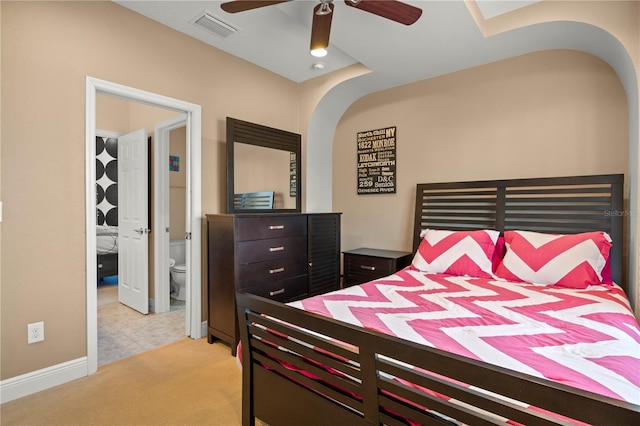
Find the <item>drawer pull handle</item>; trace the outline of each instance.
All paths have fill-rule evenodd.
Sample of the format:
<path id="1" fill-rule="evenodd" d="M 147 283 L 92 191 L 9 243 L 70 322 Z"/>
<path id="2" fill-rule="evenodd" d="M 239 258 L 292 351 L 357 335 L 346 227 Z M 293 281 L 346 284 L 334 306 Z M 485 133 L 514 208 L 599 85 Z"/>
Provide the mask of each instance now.
<path id="1" fill-rule="evenodd" d="M 283 225 L 270 225 L 269 228 L 271 230 L 279 230 L 284 229 L 285 226 Z"/>
<path id="2" fill-rule="evenodd" d="M 282 294 L 285 292 L 285 289 L 283 288 L 275 291 L 270 291 L 269 294 L 270 296 L 274 296 Z"/>
<path id="3" fill-rule="evenodd" d="M 280 246 L 278 247 L 271 247 L 270 246 L 269 251 L 272 252 L 284 251 L 284 246 Z"/>
<path id="4" fill-rule="evenodd" d="M 279 267 L 281 268 L 271 269 L 270 268 L 269 273 L 272 274 L 284 272 L 285 268 L 283 267 Z"/>
<path id="5" fill-rule="evenodd" d="M 103 268 L 103 264 L 99 264 L 97 265 L 98 269 L 99 269 Z"/>
<path id="6" fill-rule="evenodd" d="M 363 269 L 371 271 L 375 271 L 375 266 L 360 265 L 360 268 Z"/>

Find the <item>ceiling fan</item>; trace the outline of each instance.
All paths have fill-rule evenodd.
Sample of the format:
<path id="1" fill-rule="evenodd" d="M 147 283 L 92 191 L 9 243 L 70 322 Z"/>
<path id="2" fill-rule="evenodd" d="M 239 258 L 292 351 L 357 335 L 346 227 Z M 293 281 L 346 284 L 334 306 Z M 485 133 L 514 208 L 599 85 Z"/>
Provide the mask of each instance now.
<path id="1" fill-rule="evenodd" d="M 416 22 L 420 17 L 422 13 L 421 9 L 400 1 L 394 0 L 344 0 L 346 5 L 362 10 L 405 25 L 410 25 Z M 332 19 L 334 7 L 333 0 L 319 0 L 319 2 L 314 8 L 314 12 L 312 25 L 310 49 L 313 55 L 313 51 L 323 50 L 328 47 Z M 267 0 L 263 1 L 255 0 L 235 0 L 226 2 L 221 4 L 221 8 L 226 12 L 231 13 L 236 13 L 287 2 L 292 0 Z"/>

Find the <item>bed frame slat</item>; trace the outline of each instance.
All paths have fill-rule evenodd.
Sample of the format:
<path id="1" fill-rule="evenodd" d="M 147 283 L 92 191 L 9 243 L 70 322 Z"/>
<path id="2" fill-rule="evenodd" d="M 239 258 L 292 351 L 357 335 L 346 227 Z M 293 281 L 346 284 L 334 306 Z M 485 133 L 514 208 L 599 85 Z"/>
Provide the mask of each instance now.
<path id="1" fill-rule="evenodd" d="M 338 363 L 335 359 L 314 351 L 289 339 L 284 339 L 276 336 L 256 327 L 250 326 L 251 335 L 255 338 L 262 339 L 255 342 L 254 346 L 259 348 L 265 353 L 272 353 L 273 351 L 269 343 L 274 344 L 293 352 L 298 356 L 284 354 L 284 360 L 302 370 L 306 370 L 318 376 L 324 376 L 328 375 L 327 371 L 303 362 L 304 357 L 308 359 L 312 356 L 317 357 L 323 364 L 355 379 L 360 379 L 360 370 L 355 366 L 344 363 Z M 341 379 L 341 386 L 352 392 L 359 391 L 346 379 Z"/>
<path id="2" fill-rule="evenodd" d="M 435 413 L 424 410 L 417 410 L 409 404 L 394 398 L 390 398 L 382 395 L 379 399 L 382 408 L 419 424 L 431 423 L 436 424 L 441 424 L 444 422 L 442 417 L 438 418 Z M 454 407 L 455 405 L 447 401 L 439 400 L 435 397 L 430 397 L 428 403 L 431 411 L 446 415 L 448 411 L 455 412 L 457 421 L 470 425 L 478 426 L 499 424 L 495 420 L 488 417 L 477 412 L 464 408 L 457 407 L 457 410 L 449 410 L 448 407 Z"/>
<path id="3" fill-rule="evenodd" d="M 532 412 L 514 402 L 498 399 L 491 394 L 462 386 L 454 382 L 444 380 L 440 378 L 411 369 L 395 366 L 391 363 L 382 361 L 379 365 L 382 372 L 410 382 L 415 385 L 434 391 L 474 407 L 480 406 L 485 407 L 492 413 L 499 416 L 526 424 L 547 425 L 557 424 L 558 419 L 542 413 Z M 459 404 L 454 403 L 446 404 L 441 407 L 436 407 L 431 400 L 440 402 L 437 398 L 396 381 L 380 377 L 378 387 L 400 397 L 405 398 L 417 404 L 430 407 L 434 410 L 450 416 L 456 416 L 457 420 L 467 423 L 476 424 L 476 420 L 455 414 L 460 410 Z M 469 416 L 477 416 L 478 412 L 470 412 Z M 480 415 L 480 419 L 487 419 L 486 412 L 485 415 Z"/>
<path id="4" fill-rule="evenodd" d="M 347 344 L 342 342 L 334 341 L 328 341 L 310 334 L 298 328 L 289 325 L 274 321 L 268 318 L 248 313 L 248 320 L 249 326 L 254 327 L 260 325 L 267 329 L 280 333 L 285 336 L 302 341 L 308 342 L 310 346 L 322 349 L 341 358 L 352 361 L 356 364 L 359 364 L 359 357 L 357 352 L 351 351 L 345 348 Z M 272 334 L 268 334 L 268 339 L 284 345 L 289 341 Z M 302 351 L 304 348 L 296 344 L 296 349 Z M 329 359 L 325 361 L 331 362 Z"/>
<path id="5" fill-rule="evenodd" d="M 279 361 L 285 361 L 290 360 L 290 357 L 284 356 L 282 352 L 278 353 L 273 351 L 269 351 L 267 356 L 257 352 L 254 355 L 254 362 L 259 363 L 253 368 L 265 368 L 302 385 L 312 392 L 322 395 L 326 398 L 352 408 L 354 412 L 362 412 L 362 402 L 350 396 L 343 392 L 339 392 L 333 387 L 325 385 L 322 381 L 314 380 L 290 370 L 282 366 Z M 323 380 L 330 379 L 326 383 L 336 384 L 333 377 L 323 376 Z M 259 342 L 254 342 L 256 348 L 260 349 L 264 349 Z M 337 380 L 337 385 L 345 385 L 341 380 Z M 278 356 L 277 360 L 271 357 L 275 355 Z"/>
<path id="6" fill-rule="evenodd" d="M 255 378 L 254 387 L 256 395 L 268 395 L 270 398 L 257 398 L 253 401 L 246 401 L 243 396 L 243 425 L 255 425 L 253 415 L 258 414 L 262 419 L 265 413 L 269 413 L 269 422 L 270 426 L 285 425 L 299 425 L 308 424 L 310 413 L 326 413 L 313 419 L 314 426 L 354 425 L 363 424 L 362 416 L 358 413 L 344 407 L 340 404 L 326 398 L 317 397 L 316 394 L 302 387 L 299 382 L 292 381 L 272 371 L 263 368 L 250 366 Z M 309 398 L 302 404 L 295 403 L 299 394 L 308 394 Z M 274 407 L 286 407 L 286 409 L 278 410 Z"/>

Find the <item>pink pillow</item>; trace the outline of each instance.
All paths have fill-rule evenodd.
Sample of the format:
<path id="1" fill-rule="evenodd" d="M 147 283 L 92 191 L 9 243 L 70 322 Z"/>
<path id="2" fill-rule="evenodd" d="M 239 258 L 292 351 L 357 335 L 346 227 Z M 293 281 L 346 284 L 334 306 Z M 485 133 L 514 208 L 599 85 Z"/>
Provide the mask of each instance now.
<path id="1" fill-rule="evenodd" d="M 413 267 L 423 272 L 438 273 L 444 273 L 452 275 L 488 278 L 493 278 L 492 264 L 499 232 L 492 230 L 464 231 L 455 231 L 427 229 L 421 232 L 422 240 L 412 262 Z"/>
<path id="2" fill-rule="evenodd" d="M 540 233 L 528 231 L 506 231 L 504 235 L 506 248 L 506 252 L 502 261 L 495 270 L 496 276 L 510 281 L 529 282 L 547 285 L 555 285 L 572 288 L 585 288 L 590 285 L 601 284 L 607 280 L 607 274 L 606 267 L 608 263 L 611 240 L 608 234 L 601 231 L 569 235 Z M 610 282 L 610 266 L 608 278 Z"/>

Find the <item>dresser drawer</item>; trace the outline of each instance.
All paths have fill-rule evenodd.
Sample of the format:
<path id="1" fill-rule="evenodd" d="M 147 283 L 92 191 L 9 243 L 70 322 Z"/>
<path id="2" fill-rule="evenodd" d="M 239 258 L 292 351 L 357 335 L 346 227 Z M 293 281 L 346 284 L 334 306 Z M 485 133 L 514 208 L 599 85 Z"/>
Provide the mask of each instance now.
<path id="1" fill-rule="evenodd" d="M 237 225 L 237 240 L 242 241 L 284 237 L 298 235 L 306 235 L 307 231 L 307 217 L 298 215 L 296 216 L 267 216 L 257 217 L 248 217 L 238 218 Z"/>
<path id="2" fill-rule="evenodd" d="M 290 237 L 267 239 L 248 241 L 242 241 L 238 243 L 237 260 L 238 264 L 251 263 L 294 256 L 306 252 L 307 239 L 305 235 L 299 235 Z"/>
<path id="3" fill-rule="evenodd" d="M 302 298 L 307 295 L 307 276 L 305 275 L 304 275 L 281 281 L 274 282 L 243 289 L 243 291 L 274 300 L 284 302 Z"/>
<path id="4" fill-rule="evenodd" d="M 369 281 L 393 273 L 391 260 L 389 259 L 370 257 L 345 255 L 345 274 L 352 279 L 362 282 Z"/>
<path id="5" fill-rule="evenodd" d="M 273 282 L 295 277 L 299 275 L 306 275 L 308 268 L 306 258 L 306 253 L 302 253 L 296 256 L 271 260 L 262 262 L 241 264 L 238 265 L 238 288 L 242 289 L 256 285 Z"/>
<path id="6" fill-rule="evenodd" d="M 344 252 L 344 287 L 346 287 L 370 281 L 390 275 L 409 265 L 411 261 L 411 253 L 385 250 L 369 249 L 363 248 Z"/>

